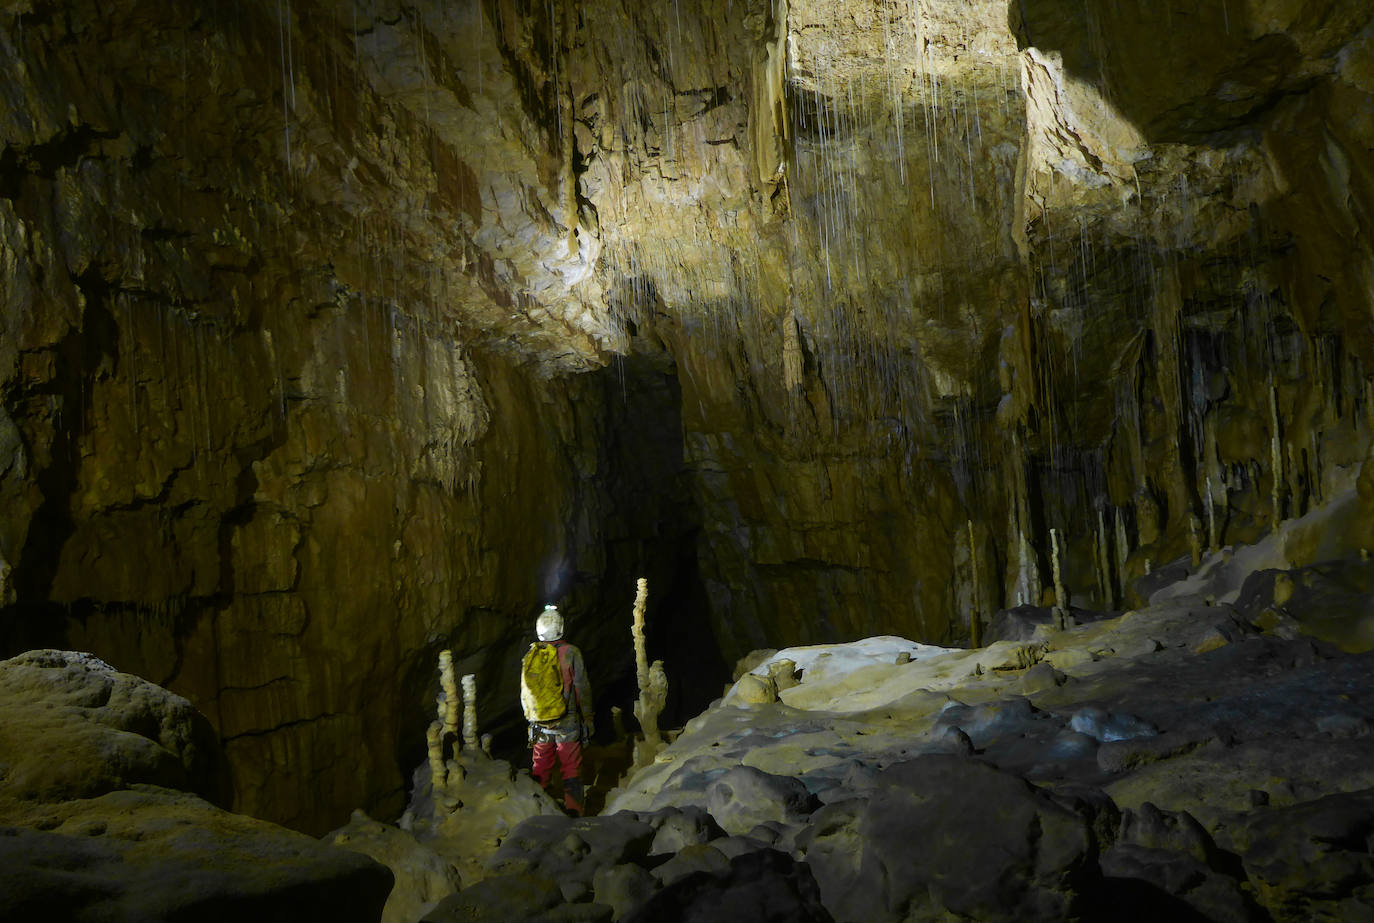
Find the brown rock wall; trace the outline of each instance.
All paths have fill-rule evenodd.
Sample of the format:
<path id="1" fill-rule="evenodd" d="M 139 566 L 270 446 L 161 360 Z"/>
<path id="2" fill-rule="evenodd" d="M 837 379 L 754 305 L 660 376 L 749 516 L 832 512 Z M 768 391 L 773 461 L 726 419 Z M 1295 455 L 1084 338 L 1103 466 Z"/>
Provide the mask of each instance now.
<path id="1" fill-rule="evenodd" d="M 432 100 L 416 89 L 417 67 L 439 67 L 434 42 L 466 34 L 456 19 L 419 25 L 409 10 L 366 10 L 360 23 L 323 4 L 257 5 L 155 13 L 147 4 L 38 4 L 6 11 L 0 236 L 5 272 L 0 391 L 4 398 L 3 647 L 16 650 L 61 638 L 187 694 L 214 722 L 233 764 L 236 809 L 315 831 L 337 824 L 358 804 L 386 817 L 403 804 L 403 773 L 417 758 L 435 650 L 451 642 L 464 671 L 480 673 L 484 712 L 497 728 L 514 707 L 514 654 L 537 606 L 602 577 L 602 522 L 617 503 L 594 479 L 605 425 L 601 382 L 564 386 L 548 373 L 585 360 L 586 337 L 565 325 L 543 371 L 501 344 L 500 328 L 524 319 L 540 236 L 557 233 L 541 197 L 550 178 L 538 130 L 507 132 L 510 156 L 473 171 L 465 133 L 482 118 L 459 78 Z M 527 219 L 480 251 L 494 201 L 515 190 Z M 489 112 L 517 90 L 488 46 L 486 96 L 475 105 Z M 518 103 L 484 129 L 487 139 L 526 119 Z M 612 662 L 629 643 L 609 639 L 600 645 Z M 501 314 L 486 326 L 469 309 Z"/>
<path id="2" fill-rule="evenodd" d="M 140 2 L 57 4 L 32 0 L 3 10 L 0 89 L 0 587 L 10 646 L 80 644 L 188 695 L 216 722 L 238 770 L 239 807 L 321 830 L 357 803 L 380 816 L 399 803 L 398 740 L 420 740 L 409 700 L 428 684 L 432 650 L 453 643 L 463 670 L 481 670 L 495 713 L 509 706 L 510 657 L 529 612 L 554 592 L 569 594 L 590 658 L 627 663 L 612 613 L 628 609 L 629 578 L 646 572 L 673 608 L 659 639 L 692 639 L 707 609 L 727 662 L 751 648 L 894 632 L 933 642 L 964 637 L 970 609 L 1039 601 L 1050 585 L 1049 529 L 1062 535 L 1064 580 L 1076 605 L 1123 603 L 1132 577 L 1205 541 L 1247 541 L 1331 495 L 1365 459 L 1370 401 L 1370 12 L 1353 0 L 1191 11 L 1178 4 L 721 1 L 522 4 L 244 3 L 168 12 Z M 318 816 L 303 796 L 321 792 L 338 811 Z"/>

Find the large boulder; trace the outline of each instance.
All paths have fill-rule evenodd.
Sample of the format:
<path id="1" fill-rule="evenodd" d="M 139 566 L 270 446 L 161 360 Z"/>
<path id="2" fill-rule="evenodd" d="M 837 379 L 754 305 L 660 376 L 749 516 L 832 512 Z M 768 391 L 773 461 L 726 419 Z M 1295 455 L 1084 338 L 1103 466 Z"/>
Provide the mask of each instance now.
<path id="1" fill-rule="evenodd" d="M 33 806 L 16 824 L 0 826 L 0 920 L 128 921 L 282 921 L 323 919 L 372 923 L 378 919 L 393 883 L 390 871 L 365 856 L 326 845 L 312 838 L 263 821 L 220 810 L 193 795 L 143 785 L 137 790 L 118 790 L 94 798 Z"/>
<path id="2" fill-rule="evenodd" d="M 719 868 L 704 869 L 685 876 L 666 886 L 633 912 L 622 917 L 622 923 L 717 923 L 721 921 L 746 920 L 755 923 L 829 923 L 833 918 L 822 904 L 819 890 L 809 868 L 780 851 L 765 849 L 741 854 Z"/>
<path id="3" fill-rule="evenodd" d="M 1374 920 L 1374 857 L 1370 851 L 1374 838 L 1374 789 L 1344 794 L 1334 794 L 1303 803 L 1254 812 L 1233 822 L 1226 845 L 1240 854 L 1246 875 L 1256 888 L 1260 901 L 1276 920 L 1290 921 L 1317 919 Z"/>
<path id="4" fill-rule="evenodd" d="M 728 833 L 744 834 L 763 824 L 771 822 L 793 825 L 803 822 L 806 816 L 818 806 L 818 801 L 799 780 L 790 777 L 772 774 L 747 766 L 740 766 L 728 771 L 710 784 L 706 793 L 708 811 L 717 823 Z"/>
<path id="5" fill-rule="evenodd" d="M 0 663 L 0 764 L 3 768 L 0 795 L 27 801 L 55 801 L 96 796 L 140 782 L 194 793 L 222 806 L 228 799 L 227 767 L 214 732 L 190 702 L 138 677 L 121 673 L 87 653 L 37 649 Z"/>
<path id="6" fill-rule="evenodd" d="M 377 921 L 392 885 L 392 873 L 372 860 L 267 822 L 223 811 L 201 796 L 222 799 L 227 790 L 223 758 L 205 721 L 186 700 L 85 654 L 44 650 L 0 662 L 0 919 L 92 921 L 285 921 L 305 919 Z"/>
<path id="7" fill-rule="evenodd" d="M 395 884 L 388 898 L 380 923 L 413 923 L 444 898 L 459 891 L 462 886 L 460 873 L 453 863 L 425 844 L 418 841 L 412 833 L 374 820 L 358 809 L 347 824 L 324 838 L 333 845 L 368 856 L 390 869 L 395 879 Z"/>
<path id="8" fill-rule="evenodd" d="M 982 920 L 1062 920 L 1074 913 L 1081 895 L 1097 884 L 1096 849 L 1087 821 L 1026 781 L 978 761 L 951 755 L 924 755 L 880 772 L 870 798 L 828 805 L 817 812 L 796 843 L 817 877 L 825 904 L 839 920 L 894 921 L 951 914 Z"/>

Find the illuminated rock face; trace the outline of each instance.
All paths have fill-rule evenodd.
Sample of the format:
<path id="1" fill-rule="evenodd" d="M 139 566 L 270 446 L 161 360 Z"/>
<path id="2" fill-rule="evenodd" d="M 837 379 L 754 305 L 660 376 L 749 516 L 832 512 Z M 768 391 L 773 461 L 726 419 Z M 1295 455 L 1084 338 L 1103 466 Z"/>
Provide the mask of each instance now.
<path id="1" fill-rule="evenodd" d="M 579 4 L 250 2 L 177 12 L 125 2 L 13 5 L 0 14 L 0 266 L 0 584 L 5 652 L 43 644 L 82 647 L 190 697 L 216 724 L 236 769 L 237 809 L 321 831 L 359 804 L 381 817 L 402 804 L 402 766 L 419 758 L 428 664 L 451 637 L 461 672 L 482 672 L 491 716 L 513 707 L 514 649 L 547 595 L 572 593 L 570 632 L 607 673 L 627 667 L 633 578 L 649 576 L 653 600 L 708 621 L 728 661 L 750 649 L 891 633 L 938 643 L 966 637 L 968 612 L 1039 599 L 1050 582 L 1049 529 L 1064 537 L 1063 579 L 1076 606 L 1122 604 L 1127 580 L 1202 543 L 1252 539 L 1354 475 L 1368 444 L 1371 294 L 1372 12 L 1356 0 L 1218 5 L 1091 3 L 1069 15 L 1052 3 L 665 1 Z M 713 632 L 660 610 L 660 637 Z"/>

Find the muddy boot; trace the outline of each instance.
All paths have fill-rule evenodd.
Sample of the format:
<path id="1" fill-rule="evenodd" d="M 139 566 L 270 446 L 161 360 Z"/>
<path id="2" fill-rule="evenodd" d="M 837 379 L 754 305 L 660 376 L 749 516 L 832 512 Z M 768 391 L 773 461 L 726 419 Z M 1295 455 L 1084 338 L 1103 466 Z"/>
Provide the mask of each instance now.
<path id="1" fill-rule="evenodd" d="M 564 779 L 563 787 L 564 791 L 564 806 L 566 811 L 573 816 L 582 816 L 585 811 L 585 792 L 583 782 L 578 778 Z"/>

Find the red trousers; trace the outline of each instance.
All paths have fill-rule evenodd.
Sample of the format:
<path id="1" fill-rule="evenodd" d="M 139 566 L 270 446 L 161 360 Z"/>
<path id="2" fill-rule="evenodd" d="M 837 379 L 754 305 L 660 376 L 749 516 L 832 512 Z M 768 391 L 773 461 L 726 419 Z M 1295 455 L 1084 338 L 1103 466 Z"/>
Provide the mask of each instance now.
<path id="1" fill-rule="evenodd" d="M 561 765 L 563 780 L 579 779 L 582 761 L 581 744 L 577 741 L 565 743 L 538 742 L 533 745 L 532 774 L 542 787 L 547 787 L 553 772 L 555 757 Z"/>

